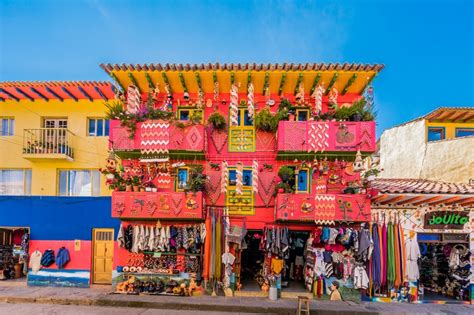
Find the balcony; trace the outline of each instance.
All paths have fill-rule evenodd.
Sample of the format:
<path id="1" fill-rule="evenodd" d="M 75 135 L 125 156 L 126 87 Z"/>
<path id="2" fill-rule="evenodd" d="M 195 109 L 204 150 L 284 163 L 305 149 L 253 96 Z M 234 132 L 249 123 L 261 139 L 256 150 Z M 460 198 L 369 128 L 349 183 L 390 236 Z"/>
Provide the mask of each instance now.
<path id="1" fill-rule="evenodd" d="M 138 123 L 136 131 L 132 138 L 126 127 L 121 126 L 119 120 L 113 120 L 110 124 L 110 133 L 109 138 L 111 142 L 111 146 L 118 155 L 138 158 L 141 151 L 148 151 L 159 150 L 163 147 L 169 150 L 170 156 L 177 155 L 183 155 L 187 153 L 200 156 L 205 152 L 205 127 L 202 125 L 192 125 L 181 128 L 172 123 L 161 121 L 147 121 L 142 123 Z"/>
<path id="2" fill-rule="evenodd" d="M 276 200 L 276 211 L 275 213 L 277 221 L 289 221 L 302 222 L 307 221 L 316 222 L 322 224 L 336 221 L 349 222 L 361 222 L 370 221 L 370 200 L 365 195 L 359 194 L 278 194 Z"/>
<path id="3" fill-rule="evenodd" d="M 203 199 L 201 191 L 195 194 L 182 192 L 112 192 L 112 217 L 118 218 L 137 219 L 158 219 L 181 220 L 199 220 L 203 219 Z"/>
<path id="4" fill-rule="evenodd" d="M 25 129 L 23 139 L 23 157 L 28 160 L 35 161 L 63 160 L 72 161 L 74 156 L 73 147 L 73 133 L 67 129 L 63 128 L 40 128 L 38 129 Z"/>
<path id="5" fill-rule="evenodd" d="M 314 121 L 303 121 L 299 122 L 281 121 L 278 128 L 278 141 L 277 148 L 279 157 L 302 154 L 324 152 L 328 153 L 335 152 L 344 152 L 351 153 L 356 152 L 359 148 L 362 152 L 369 153 L 375 152 L 376 148 L 375 121 L 357 122 Z"/>

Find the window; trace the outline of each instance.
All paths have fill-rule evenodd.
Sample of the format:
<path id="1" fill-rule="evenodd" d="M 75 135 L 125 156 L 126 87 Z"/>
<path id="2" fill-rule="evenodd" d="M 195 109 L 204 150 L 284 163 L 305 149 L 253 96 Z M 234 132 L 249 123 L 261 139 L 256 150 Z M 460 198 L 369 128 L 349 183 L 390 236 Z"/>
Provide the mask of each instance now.
<path id="1" fill-rule="evenodd" d="M 7 170 L 3 169 L 5 170 L 0 170 L 0 195 L 31 195 L 31 180 L 32 174 L 31 170 L 25 169 L 13 169 Z"/>
<path id="2" fill-rule="evenodd" d="M 11 118 L 2 117 L 0 120 L 0 128 L 1 136 L 13 136 L 14 134 L 14 120 L 15 119 Z"/>
<path id="3" fill-rule="evenodd" d="M 249 118 L 248 111 L 246 108 L 239 108 L 238 113 L 238 125 L 241 126 L 251 126 L 253 125 L 253 121 Z"/>
<path id="4" fill-rule="evenodd" d="M 187 187 L 189 176 L 189 169 L 187 168 L 178 168 L 177 175 L 177 184 L 176 191 L 181 191 L 186 189 Z"/>
<path id="5" fill-rule="evenodd" d="M 59 196 L 98 196 L 100 192 L 100 175 L 99 171 L 95 170 L 61 170 L 59 173 Z"/>
<path id="6" fill-rule="evenodd" d="M 296 176 L 297 178 L 297 192 L 309 192 L 309 170 L 307 169 L 301 169 Z"/>
<path id="7" fill-rule="evenodd" d="M 188 121 L 195 116 L 200 115 L 200 120 L 202 124 L 203 121 L 203 112 L 201 109 L 189 108 L 178 108 L 178 120 L 183 121 Z"/>
<path id="8" fill-rule="evenodd" d="M 67 118 L 48 118 L 44 119 L 44 128 L 67 128 L 68 123 Z"/>
<path id="9" fill-rule="evenodd" d="M 88 136 L 109 136 L 109 121 L 108 119 L 98 118 L 89 118 L 88 121 Z"/>
<path id="10" fill-rule="evenodd" d="M 297 121 L 307 121 L 309 116 L 309 110 L 307 109 L 297 109 L 296 113 L 297 119 Z"/>
<path id="11" fill-rule="evenodd" d="M 428 130 L 428 141 L 436 141 L 445 139 L 445 128 L 443 127 L 429 127 Z"/>
<path id="12" fill-rule="evenodd" d="M 474 136 L 474 128 L 456 128 L 455 132 L 455 136 L 457 137 L 461 137 Z"/>
<path id="13" fill-rule="evenodd" d="M 243 171 L 242 180 L 243 186 L 252 186 L 252 171 L 249 169 L 244 169 Z M 236 180 L 237 178 L 235 169 L 231 170 L 229 170 L 229 186 L 236 186 Z"/>

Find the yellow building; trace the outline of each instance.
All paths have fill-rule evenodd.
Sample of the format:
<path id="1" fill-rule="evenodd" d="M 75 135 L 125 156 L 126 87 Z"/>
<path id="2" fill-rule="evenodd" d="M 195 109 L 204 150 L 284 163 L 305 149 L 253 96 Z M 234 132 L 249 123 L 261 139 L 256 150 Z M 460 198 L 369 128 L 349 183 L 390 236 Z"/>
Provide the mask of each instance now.
<path id="1" fill-rule="evenodd" d="M 381 178 L 405 178 L 437 180 L 458 183 L 468 183 L 474 181 L 474 107 L 442 107 L 416 119 L 384 131 L 380 139 L 380 165 L 383 170 L 381 174 Z"/>
<path id="2" fill-rule="evenodd" d="M 104 165 L 104 161 L 107 157 L 108 145 L 109 124 L 105 117 L 105 101 L 114 98 L 113 86 L 106 82 L 1 82 L 0 90 L 0 195 L 78 196 L 106 196 L 111 194 L 105 184 L 105 179 L 97 170 Z"/>

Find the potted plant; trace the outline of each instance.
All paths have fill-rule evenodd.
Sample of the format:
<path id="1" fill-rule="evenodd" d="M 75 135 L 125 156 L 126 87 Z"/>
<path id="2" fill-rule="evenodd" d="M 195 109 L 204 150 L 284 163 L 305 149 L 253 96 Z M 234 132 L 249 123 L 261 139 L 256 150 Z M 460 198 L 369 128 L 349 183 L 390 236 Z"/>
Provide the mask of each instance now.
<path id="1" fill-rule="evenodd" d="M 138 192 L 140 188 L 140 176 L 136 176 L 136 175 L 132 177 L 132 187 L 134 192 Z"/>
<path id="2" fill-rule="evenodd" d="M 131 192 L 132 190 L 132 180 L 131 178 L 127 178 L 125 181 L 125 191 L 127 192 Z"/>
<path id="3" fill-rule="evenodd" d="M 278 176 L 281 178 L 282 182 L 287 183 L 292 179 L 294 175 L 294 171 L 293 168 L 286 166 L 284 166 L 280 168 L 278 172 Z"/>
<path id="4" fill-rule="evenodd" d="M 203 166 L 201 165 L 195 165 L 190 168 L 190 172 L 189 181 L 188 180 L 186 191 L 190 191 L 194 193 L 194 194 L 200 191 L 204 191 L 207 178 L 205 174 L 203 174 Z"/>
<path id="5" fill-rule="evenodd" d="M 215 130 L 221 131 L 226 129 L 226 121 L 223 115 L 221 114 L 217 111 L 216 111 L 210 115 L 208 119 L 208 124 Z"/>
<path id="6" fill-rule="evenodd" d="M 255 114 L 255 128 L 258 130 L 266 132 L 275 132 L 278 128 L 279 117 L 278 116 L 271 113 L 269 108 L 267 106 Z"/>

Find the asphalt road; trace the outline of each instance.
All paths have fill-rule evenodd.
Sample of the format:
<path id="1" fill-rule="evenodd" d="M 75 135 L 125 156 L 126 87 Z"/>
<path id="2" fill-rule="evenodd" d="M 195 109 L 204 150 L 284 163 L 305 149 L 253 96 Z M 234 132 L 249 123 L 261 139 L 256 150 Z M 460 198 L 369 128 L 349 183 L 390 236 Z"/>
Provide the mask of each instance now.
<path id="1" fill-rule="evenodd" d="M 0 315 L 80 315 L 153 315 L 179 315 L 183 314 L 202 315 L 227 315 L 232 314 L 253 315 L 249 313 L 237 313 L 198 311 L 192 311 L 151 309 L 141 308 L 105 307 L 85 306 L 63 305 L 39 304 L 10 304 L 0 303 Z M 258 315 L 262 315 L 260 312 Z"/>

